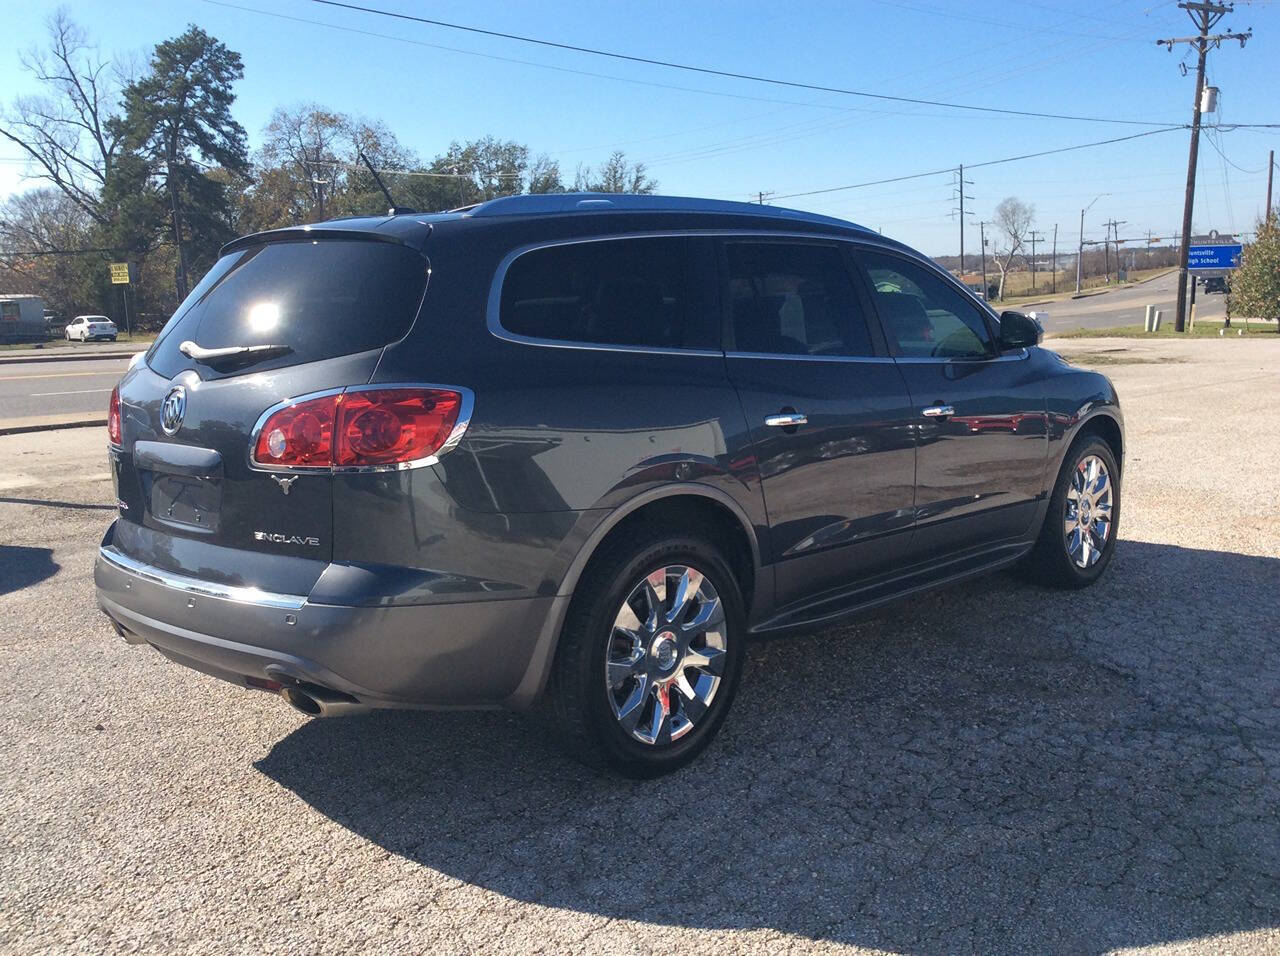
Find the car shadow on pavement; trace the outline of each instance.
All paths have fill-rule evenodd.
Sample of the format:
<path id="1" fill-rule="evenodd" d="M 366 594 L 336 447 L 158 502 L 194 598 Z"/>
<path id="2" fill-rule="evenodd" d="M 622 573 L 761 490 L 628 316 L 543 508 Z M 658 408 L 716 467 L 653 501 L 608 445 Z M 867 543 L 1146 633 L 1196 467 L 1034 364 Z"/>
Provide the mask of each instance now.
<path id="1" fill-rule="evenodd" d="M 0 497 L 0 504 L 9 504 L 30 505 L 40 507 L 50 507 L 75 510 L 92 510 L 119 511 L 119 506 L 115 504 L 99 504 L 84 502 L 14 497 Z"/>
<path id="2" fill-rule="evenodd" d="M 53 560 L 53 551 L 48 548 L 43 548 L 7 545 L 0 545 L 0 595 L 20 590 L 53 576 L 60 568 L 59 564 Z"/>
<path id="3" fill-rule="evenodd" d="M 544 724 L 522 715 L 388 713 L 308 723 L 275 745 L 257 768 L 337 823 L 395 854 L 510 899 L 644 923 L 714 929 L 774 929 L 797 936 L 908 951 L 1099 951 L 1280 925 L 1280 690 L 1280 560 L 1122 540 L 1109 575 L 1086 592 L 1050 592 L 1001 574 L 888 608 L 849 626 L 753 645 L 744 684 L 719 741 L 692 767 L 665 779 L 639 783 L 584 769 L 558 753 Z"/>

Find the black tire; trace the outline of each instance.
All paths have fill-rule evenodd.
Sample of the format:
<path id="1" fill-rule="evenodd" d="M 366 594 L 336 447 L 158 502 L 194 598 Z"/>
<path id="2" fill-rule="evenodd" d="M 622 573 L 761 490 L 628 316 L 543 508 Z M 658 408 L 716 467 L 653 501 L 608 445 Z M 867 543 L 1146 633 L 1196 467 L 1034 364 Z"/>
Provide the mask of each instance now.
<path id="1" fill-rule="evenodd" d="M 675 771 L 697 757 L 716 735 L 728 713 L 739 682 L 745 655 L 745 612 L 740 584 L 716 544 L 698 533 L 675 533 L 654 529 L 620 537 L 595 556 L 578 585 L 561 636 L 548 685 L 549 714 L 558 740 L 579 760 L 595 767 L 607 767 L 632 778 L 651 778 Z M 635 587 L 655 570 L 679 564 L 700 572 L 717 592 L 725 615 L 721 631 L 725 646 L 721 678 L 706 709 L 678 739 L 644 744 L 625 731 L 614 711 L 606 681 L 606 654 L 614 638 L 614 619 Z"/>
<path id="2" fill-rule="evenodd" d="M 1023 576 L 1036 583 L 1055 588 L 1078 589 L 1094 583 L 1105 571 L 1113 556 L 1118 533 L 1122 499 L 1120 473 L 1110 446 L 1095 434 L 1079 437 L 1068 450 L 1055 484 L 1043 525 L 1034 547 L 1021 566 Z M 1083 568 L 1070 554 L 1065 526 L 1070 517 L 1068 496 L 1075 473 L 1080 464 L 1093 456 L 1102 461 L 1108 474 L 1111 494 L 1110 521 L 1106 537 L 1097 560 Z"/>

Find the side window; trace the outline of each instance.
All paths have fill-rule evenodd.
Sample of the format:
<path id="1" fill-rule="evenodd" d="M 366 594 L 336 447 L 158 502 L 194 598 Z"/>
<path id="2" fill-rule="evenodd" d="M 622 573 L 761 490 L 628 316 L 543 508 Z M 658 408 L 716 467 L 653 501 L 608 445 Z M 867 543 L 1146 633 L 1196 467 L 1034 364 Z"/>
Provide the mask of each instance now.
<path id="1" fill-rule="evenodd" d="M 869 274 L 877 310 L 890 340 L 896 342 L 901 355 L 912 357 L 985 357 L 993 353 L 991 338 L 981 311 L 964 293 L 956 289 L 928 268 L 899 257 L 872 251 L 860 251 L 857 255 Z"/>
<path id="2" fill-rule="evenodd" d="M 735 350 L 740 352 L 829 356 L 874 356 L 867 323 L 853 286 L 843 251 L 837 246 L 788 242 L 731 242 L 726 245 L 728 269 L 728 296 Z"/>
<path id="3" fill-rule="evenodd" d="M 586 343 L 669 348 L 687 347 L 686 240 L 657 237 L 592 241 L 534 249 L 513 260 L 504 279 L 500 303 L 500 324 L 509 332 L 534 338 Z"/>

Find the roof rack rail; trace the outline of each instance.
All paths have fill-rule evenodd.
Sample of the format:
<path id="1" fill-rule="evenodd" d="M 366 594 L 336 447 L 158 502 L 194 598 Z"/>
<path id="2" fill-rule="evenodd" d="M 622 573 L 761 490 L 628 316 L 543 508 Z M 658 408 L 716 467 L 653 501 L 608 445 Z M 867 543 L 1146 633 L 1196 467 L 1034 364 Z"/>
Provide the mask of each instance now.
<path id="1" fill-rule="evenodd" d="M 489 217 L 597 211 L 629 212 L 633 211 L 700 212 L 745 215 L 827 224 L 867 231 L 866 227 L 840 219 L 782 207 L 734 201 L 658 195 L 577 192 L 552 194 L 527 194 L 497 198 L 457 210 L 473 217 Z"/>

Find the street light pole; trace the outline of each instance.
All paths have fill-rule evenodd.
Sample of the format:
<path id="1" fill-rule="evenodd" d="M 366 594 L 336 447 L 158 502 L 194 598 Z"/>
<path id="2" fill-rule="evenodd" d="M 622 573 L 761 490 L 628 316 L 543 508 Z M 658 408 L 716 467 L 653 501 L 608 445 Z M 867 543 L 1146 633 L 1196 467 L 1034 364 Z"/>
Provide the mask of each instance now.
<path id="1" fill-rule="evenodd" d="M 1079 240 L 1077 263 L 1076 290 L 1077 295 L 1081 292 L 1083 249 L 1083 231 L 1085 215 L 1097 201 L 1105 196 L 1110 195 L 1105 193 L 1098 196 L 1085 207 L 1081 210 Z"/>

